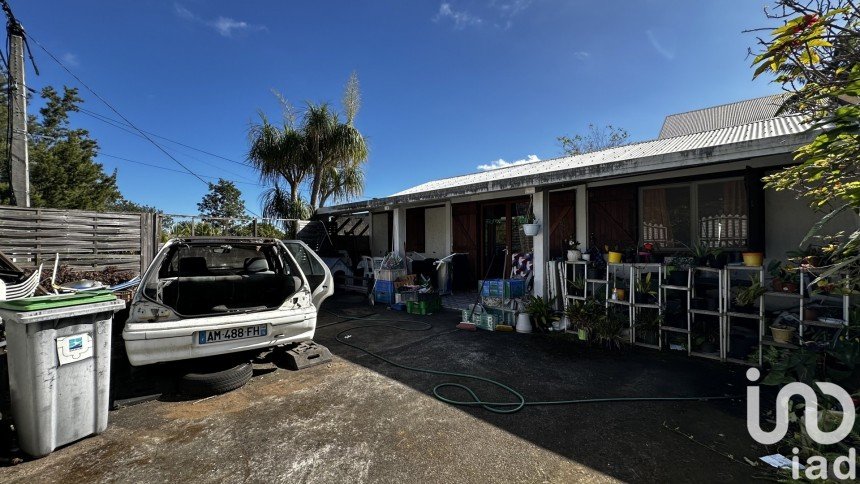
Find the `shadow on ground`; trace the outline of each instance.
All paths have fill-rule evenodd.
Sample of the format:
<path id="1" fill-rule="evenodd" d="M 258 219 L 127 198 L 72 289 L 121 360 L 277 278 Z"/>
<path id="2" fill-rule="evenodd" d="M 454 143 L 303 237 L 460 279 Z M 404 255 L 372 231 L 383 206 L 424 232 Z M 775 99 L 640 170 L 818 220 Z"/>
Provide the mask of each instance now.
<path id="1" fill-rule="evenodd" d="M 428 395 L 439 383 L 450 382 L 469 386 L 485 401 L 513 402 L 516 398 L 495 386 L 468 379 L 426 374 L 400 369 L 335 341 L 337 333 L 368 324 L 370 318 L 395 318 L 433 323 L 427 332 L 405 332 L 390 328 L 359 328 L 342 334 L 348 341 L 404 365 L 471 374 L 497 380 L 519 391 L 529 401 L 627 397 L 672 397 L 741 395 L 745 393 L 744 367 L 640 348 L 612 352 L 586 346 L 564 335 L 550 335 L 459 331 L 451 332 L 460 318 L 458 312 L 447 310 L 428 316 L 415 316 L 378 306 L 370 308 L 361 297 L 345 295 L 326 301 L 315 340 L 327 346 L 335 355 L 378 372 Z M 617 479 L 637 482 L 680 481 L 710 482 L 749 479 L 763 471 L 731 460 L 719 453 L 755 460 L 766 451 L 748 436 L 745 420 L 745 397 L 729 400 L 703 402 L 626 402 L 527 407 L 514 414 L 497 414 L 479 407 L 458 407 L 464 412 L 544 448 Z M 445 388 L 444 395 L 455 400 L 471 400 L 468 394 L 455 388 Z M 369 319 L 331 324 L 340 320 L 334 313 L 347 316 L 363 316 L 373 313 Z M 710 448 L 697 445 L 690 437 Z"/>

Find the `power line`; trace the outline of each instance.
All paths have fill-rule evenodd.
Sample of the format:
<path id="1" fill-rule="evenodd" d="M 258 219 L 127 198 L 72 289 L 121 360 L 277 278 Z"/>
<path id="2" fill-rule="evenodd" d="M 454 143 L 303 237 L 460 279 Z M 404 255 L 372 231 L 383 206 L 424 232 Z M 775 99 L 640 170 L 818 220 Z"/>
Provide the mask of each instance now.
<path id="1" fill-rule="evenodd" d="M 140 134 L 163 153 L 189 173 L 208 186 L 208 182 L 191 170 L 157 143 L 148 135 L 131 122 L 130 120 L 120 113 L 117 109 L 85 83 L 76 75 L 52 53 L 43 46 L 39 41 L 28 34 L 29 37 L 50 57 L 64 70 L 119 117 L 128 125 Z"/>
<path id="2" fill-rule="evenodd" d="M 247 168 L 249 165 L 243 162 L 239 161 L 199 148 L 159 135 L 149 131 L 145 132 L 152 136 L 204 154 L 230 162 Z M 83 108 L 78 107 L 79 111 L 90 116 L 100 120 L 108 124 L 112 122 L 117 124 L 111 124 L 119 129 L 123 129 L 130 132 L 122 126 L 122 122 L 99 113 Z M 141 136 L 136 133 L 132 133 L 139 136 Z"/>
<path id="3" fill-rule="evenodd" d="M 115 155 L 104 153 L 103 152 L 98 154 L 98 156 L 102 156 L 150 167 L 188 175 L 190 174 L 185 171 L 154 164 Z M 231 180 L 220 177 L 204 175 L 198 175 L 202 178 L 221 179 L 235 183 L 252 185 L 260 187 L 264 187 L 264 185 L 252 182 L 247 182 L 235 180 Z"/>
<path id="4" fill-rule="evenodd" d="M 78 108 L 81 113 L 91 117 L 104 123 L 137 137 L 141 137 L 141 135 L 119 124 L 119 122 L 107 117 Z M 243 178 L 249 181 L 253 181 L 251 178 L 241 174 L 227 170 L 220 166 L 206 161 L 199 158 L 175 149 L 170 150 L 188 157 L 194 160 L 238 177 Z M 247 168 L 247 165 L 242 165 Z"/>

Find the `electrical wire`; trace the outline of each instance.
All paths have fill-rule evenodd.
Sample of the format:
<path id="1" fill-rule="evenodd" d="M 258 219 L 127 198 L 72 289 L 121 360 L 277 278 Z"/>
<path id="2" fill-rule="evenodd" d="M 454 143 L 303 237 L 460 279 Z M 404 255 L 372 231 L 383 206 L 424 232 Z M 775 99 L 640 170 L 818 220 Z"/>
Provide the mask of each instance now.
<path id="1" fill-rule="evenodd" d="M 103 156 L 119 160 L 137 164 L 158 169 L 189 175 L 186 171 L 176 169 L 153 164 L 116 155 L 109 154 L 101 152 L 98 156 Z M 201 177 L 213 179 L 222 179 L 235 183 L 251 185 L 262 187 L 264 186 L 257 183 L 226 179 L 219 177 L 208 175 L 200 175 Z"/>
<path id="2" fill-rule="evenodd" d="M 76 75 L 61 61 L 35 38 L 28 34 L 28 37 L 34 41 L 38 47 L 42 49 L 47 55 L 72 77 L 86 89 L 97 98 L 114 113 L 118 116 L 129 126 L 139 133 L 144 138 L 155 146 L 159 150 L 190 174 L 197 178 L 200 181 L 208 186 L 210 182 L 205 180 L 177 159 L 159 144 L 152 139 L 148 134 L 139 128 L 120 112 L 110 103 Z"/>
<path id="3" fill-rule="evenodd" d="M 145 132 L 152 136 L 189 149 L 217 158 L 245 167 L 249 164 L 239 161 L 199 148 L 147 131 Z M 123 122 L 97 112 L 83 108 L 79 108 L 79 111 L 109 124 L 116 123 L 112 124 L 119 129 L 123 129 L 128 132 L 132 132 L 123 127 Z M 137 133 L 132 133 L 139 136 Z"/>
<path id="4" fill-rule="evenodd" d="M 342 336 L 348 333 L 367 328 L 386 328 L 412 332 L 419 331 L 427 331 L 433 328 L 432 323 L 399 318 L 373 318 L 374 314 L 355 316 L 342 315 L 328 310 L 323 310 L 341 320 L 316 327 L 317 329 L 353 321 L 371 321 L 375 324 L 355 326 L 338 332 L 335 337 L 336 341 L 395 367 L 413 372 L 462 378 L 487 383 L 503 390 L 514 397 L 514 401 L 506 402 L 485 401 L 471 388 L 463 384 L 446 382 L 435 385 L 432 391 L 435 398 L 451 405 L 459 406 L 480 407 L 493 413 L 510 414 L 517 412 L 528 406 L 541 406 L 629 402 L 660 402 L 725 400 L 741 398 L 741 395 L 676 397 L 619 397 L 530 401 L 521 393 L 510 386 L 497 380 L 472 374 L 415 367 L 399 363 L 369 350 L 357 344 L 347 341 Z M 472 400 L 458 400 L 441 394 L 444 389 L 459 389 L 468 394 Z M 416 327 L 401 327 L 400 322 L 418 326 Z M 392 322 L 395 324 L 381 324 L 384 322 Z"/>

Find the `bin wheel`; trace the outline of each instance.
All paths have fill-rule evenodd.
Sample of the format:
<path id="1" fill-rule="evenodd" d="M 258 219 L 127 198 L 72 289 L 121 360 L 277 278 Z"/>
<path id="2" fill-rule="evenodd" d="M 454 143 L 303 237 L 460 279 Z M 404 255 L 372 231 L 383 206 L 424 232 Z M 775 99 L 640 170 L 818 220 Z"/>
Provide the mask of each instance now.
<path id="1" fill-rule="evenodd" d="M 250 362 L 243 362 L 227 368 L 213 371 L 194 371 L 186 373 L 179 379 L 179 393 L 187 396 L 198 397 L 225 393 L 242 387 L 253 377 L 253 369 Z"/>

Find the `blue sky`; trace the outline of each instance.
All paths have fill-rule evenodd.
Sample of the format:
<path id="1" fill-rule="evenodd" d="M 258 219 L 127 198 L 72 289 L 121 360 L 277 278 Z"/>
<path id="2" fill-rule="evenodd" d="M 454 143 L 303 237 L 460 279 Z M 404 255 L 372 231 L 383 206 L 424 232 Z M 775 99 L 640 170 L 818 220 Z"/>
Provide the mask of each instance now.
<path id="1" fill-rule="evenodd" d="M 560 155 L 556 136 L 585 131 L 589 123 L 624 126 L 635 140 L 655 138 L 665 115 L 772 93 L 778 89 L 764 80 L 752 81 L 747 49 L 755 40 L 742 30 L 768 25 L 761 10 L 765 2 L 742 0 L 714 2 L 665 1 L 481 0 L 267 2 L 263 1 L 95 1 L 9 0 L 28 32 L 141 129 L 241 162 L 248 148 L 247 131 L 260 110 L 277 119 L 281 108 L 270 90 L 277 89 L 296 105 L 308 100 L 338 102 L 351 70 L 359 73 L 363 102 L 356 124 L 369 139 L 371 152 L 367 167 L 366 197 L 384 196 L 430 179 L 468 173 L 497 160 L 513 161 L 533 156 L 544 159 Z M 100 155 L 99 161 L 109 170 L 118 169 L 120 189 L 127 198 L 175 213 L 193 213 L 207 186 L 192 176 Z M 145 140 L 80 113 L 73 123 L 88 128 L 100 144 L 102 153 L 175 170 L 181 168 Z M 199 174 L 238 180 L 249 208 L 258 213 L 260 186 L 252 169 L 163 141 L 179 160 Z M 32 88 L 76 83 L 34 44 L 40 77 L 28 69 L 28 83 Z M 86 109 L 115 118 L 97 99 L 82 89 Z"/>

